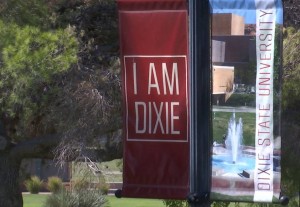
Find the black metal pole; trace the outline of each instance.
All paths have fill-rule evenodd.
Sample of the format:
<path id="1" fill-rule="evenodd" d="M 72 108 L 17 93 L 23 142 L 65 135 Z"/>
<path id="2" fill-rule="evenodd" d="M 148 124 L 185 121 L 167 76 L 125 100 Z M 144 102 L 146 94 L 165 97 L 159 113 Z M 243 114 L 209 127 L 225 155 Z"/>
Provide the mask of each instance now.
<path id="1" fill-rule="evenodd" d="M 188 198 L 191 207 L 206 207 L 210 206 L 210 202 L 209 198 L 211 183 L 211 142 L 210 138 L 211 128 L 211 82 L 210 45 L 210 13 L 209 0 L 189 0 L 189 7 L 190 49 L 190 75 L 191 85 L 190 94 L 191 100 L 190 107 L 191 111 L 190 124 L 191 151 L 190 164 L 190 194 Z"/>

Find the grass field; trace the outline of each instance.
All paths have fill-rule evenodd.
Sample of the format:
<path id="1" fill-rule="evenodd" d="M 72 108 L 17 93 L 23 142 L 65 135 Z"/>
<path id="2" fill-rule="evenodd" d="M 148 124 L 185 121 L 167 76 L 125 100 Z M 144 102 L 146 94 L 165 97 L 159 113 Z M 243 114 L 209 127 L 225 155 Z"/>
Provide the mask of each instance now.
<path id="1" fill-rule="evenodd" d="M 23 195 L 23 197 L 24 207 L 42 207 L 48 195 L 32 194 L 27 194 Z"/>
<path id="2" fill-rule="evenodd" d="M 165 207 L 162 200 L 154 199 L 143 199 L 123 198 L 119 199 L 113 196 L 107 196 L 108 200 L 107 207 Z M 40 194 L 36 195 L 28 194 L 24 194 L 23 197 L 24 203 L 24 207 L 43 207 L 44 203 L 45 202 L 48 195 L 42 195 Z M 234 207 L 233 203 L 230 207 Z M 241 207 L 246 205 L 240 205 Z"/>
<path id="3" fill-rule="evenodd" d="M 164 207 L 162 200 L 152 199 L 139 199 L 123 198 L 119 199 L 113 196 L 107 196 L 108 200 L 107 207 Z M 23 197 L 24 203 L 24 207 L 43 207 L 44 203 L 45 202 L 48 195 L 42 195 L 40 194 L 36 195 L 28 194 L 24 194 Z"/>
<path id="4" fill-rule="evenodd" d="M 162 201 L 163 200 L 153 199 L 139 199 L 123 198 L 119 199 L 113 196 L 107 196 L 108 200 L 107 207 L 165 207 Z M 42 195 L 40 194 L 36 195 L 28 194 L 24 194 L 23 197 L 24 203 L 24 207 L 43 207 L 45 202 L 48 195 Z M 297 203 L 299 206 L 299 197 L 295 198 L 293 198 L 290 203 L 296 204 L 292 206 L 297 206 Z M 238 207 L 247 207 L 248 205 L 249 204 L 243 203 L 239 203 Z M 229 207 L 236 207 L 235 203 L 231 203 Z M 269 205 L 275 207 L 280 207 L 280 205 Z"/>
<path id="5" fill-rule="evenodd" d="M 152 199 L 141 199 L 123 198 L 119 199 L 113 196 L 109 196 L 108 198 L 109 206 L 112 207 L 164 207 L 162 200 Z"/>

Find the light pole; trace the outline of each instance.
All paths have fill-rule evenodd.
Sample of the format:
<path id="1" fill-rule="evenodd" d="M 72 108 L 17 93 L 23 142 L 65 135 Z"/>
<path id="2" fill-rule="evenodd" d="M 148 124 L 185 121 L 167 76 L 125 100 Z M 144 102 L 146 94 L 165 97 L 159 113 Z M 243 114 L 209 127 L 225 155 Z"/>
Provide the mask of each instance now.
<path id="1" fill-rule="evenodd" d="M 189 44 L 190 58 L 190 78 L 191 82 L 190 95 L 191 101 L 190 105 L 191 113 L 190 121 L 191 121 L 190 133 L 191 143 L 190 147 L 191 151 L 190 164 L 190 190 L 191 194 L 187 197 L 191 207 L 210 207 L 211 170 L 211 139 L 210 141 L 211 133 L 211 80 L 210 47 L 210 13 L 209 0 L 189 0 L 189 16 L 190 40 Z"/>

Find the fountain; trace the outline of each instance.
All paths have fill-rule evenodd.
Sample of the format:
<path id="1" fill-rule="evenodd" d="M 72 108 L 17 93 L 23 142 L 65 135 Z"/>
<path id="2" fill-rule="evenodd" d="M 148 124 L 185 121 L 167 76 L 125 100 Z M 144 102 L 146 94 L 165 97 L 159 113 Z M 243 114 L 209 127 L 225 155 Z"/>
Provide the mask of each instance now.
<path id="1" fill-rule="evenodd" d="M 227 136 L 225 141 L 226 147 L 227 149 L 231 151 L 232 161 L 233 165 L 234 164 L 236 163 L 241 151 L 241 147 L 243 134 L 243 125 L 242 120 L 240 117 L 238 122 L 236 122 L 235 115 L 235 113 L 233 113 L 233 114 L 229 121 L 228 126 L 228 131 Z"/>
<path id="2" fill-rule="evenodd" d="M 228 176 L 232 177 L 236 177 L 251 178 L 251 173 L 255 167 L 255 156 L 248 153 L 246 155 L 243 151 L 242 141 L 243 137 L 243 127 L 242 118 L 239 118 L 237 122 L 236 115 L 237 114 L 233 113 L 230 118 L 228 124 L 227 134 L 225 139 L 225 143 L 222 145 L 216 143 L 214 146 L 213 151 L 212 163 L 213 167 L 213 172 L 215 175 L 228 177 Z"/>

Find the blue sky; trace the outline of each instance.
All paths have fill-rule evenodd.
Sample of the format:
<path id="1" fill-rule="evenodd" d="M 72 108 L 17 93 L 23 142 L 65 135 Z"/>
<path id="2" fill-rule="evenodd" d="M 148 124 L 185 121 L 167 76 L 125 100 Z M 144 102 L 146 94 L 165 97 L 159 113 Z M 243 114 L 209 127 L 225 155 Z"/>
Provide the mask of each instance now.
<path id="1" fill-rule="evenodd" d="M 210 0 L 211 5 L 213 10 L 213 13 L 233 13 L 245 17 L 245 23 L 248 24 L 255 24 L 256 21 L 255 0 Z M 281 9 L 277 9 L 277 23 L 282 24 L 283 20 L 282 7 L 281 1 L 279 0 L 273 0 L 275 1 L 278 8 L 280 8 Z"/>

